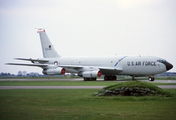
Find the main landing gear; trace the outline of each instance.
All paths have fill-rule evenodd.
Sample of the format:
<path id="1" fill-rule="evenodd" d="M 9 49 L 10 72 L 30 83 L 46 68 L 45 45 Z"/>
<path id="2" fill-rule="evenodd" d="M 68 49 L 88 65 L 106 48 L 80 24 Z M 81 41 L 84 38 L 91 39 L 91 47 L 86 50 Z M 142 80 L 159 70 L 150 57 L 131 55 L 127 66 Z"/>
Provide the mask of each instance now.
<path id="1" fill-rule="evenodd" d="M 154 81 L 155 79 L 155 77 L 153 76 L 148 76 L 148 80 L 150 81 Z M 134 81 L 136 81 L 135 76 L 133 74 L 132 79 Z"/>
<path id="2" fill-rule="evenodd" d="M 116 80 L 118 78 L 114 75 L 105 75 L 104 77 L 104 81 L 109 81 Z"/>
<path id="3" fill-rule="evenodd" d="M 96 81 L 98 79 L 96 78 L 85 78 L 84 76 L 84 81 Z"/>
<path id="4" fill-rule="evenodd" d="M 136 80 L 134 75 L 133 74 L 132 79 L 133 81 L 137 81 L 137 78 Z"/>

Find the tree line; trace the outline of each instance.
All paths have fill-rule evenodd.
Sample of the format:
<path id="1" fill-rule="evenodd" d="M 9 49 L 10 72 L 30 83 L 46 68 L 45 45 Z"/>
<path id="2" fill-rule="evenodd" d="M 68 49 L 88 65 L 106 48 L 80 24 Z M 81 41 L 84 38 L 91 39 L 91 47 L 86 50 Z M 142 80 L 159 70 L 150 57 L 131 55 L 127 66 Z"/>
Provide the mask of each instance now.
<path id="1" fill-rule="evenodd" d="M 23 76 L 42 76 L 40 74 L 35 72 L 27 73 L 27 71 L 18 71 L 16 75 L 14 74 L 2 72 L 0 74 L 1 77 L 5 77 L 18 76 L 22 77 Z"/>

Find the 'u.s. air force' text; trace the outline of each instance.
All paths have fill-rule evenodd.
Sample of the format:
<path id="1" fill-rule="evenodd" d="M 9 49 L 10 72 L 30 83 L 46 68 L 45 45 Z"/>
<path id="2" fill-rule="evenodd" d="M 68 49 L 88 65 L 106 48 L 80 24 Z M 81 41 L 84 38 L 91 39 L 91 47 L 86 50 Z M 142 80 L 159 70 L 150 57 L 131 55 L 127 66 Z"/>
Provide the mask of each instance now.
<path id="1" fill-rule="evenodd" d="M 127 60 L 127 65 L 130 66 L 156 66 L 156 61 L 130 61 L 132 62 L 128 61 Z"/>

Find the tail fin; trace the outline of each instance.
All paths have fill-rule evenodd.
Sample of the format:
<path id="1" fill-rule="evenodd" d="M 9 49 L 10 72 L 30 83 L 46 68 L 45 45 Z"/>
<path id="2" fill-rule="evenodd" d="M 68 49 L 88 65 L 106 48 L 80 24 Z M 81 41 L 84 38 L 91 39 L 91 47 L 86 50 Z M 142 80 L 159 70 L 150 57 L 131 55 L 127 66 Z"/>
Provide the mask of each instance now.
<path id="1" fill-rule="evenodd" d="M 45 31 L 45 29 L 41 28 L 36 28 L 38 29 L 37 34 L 38 32 L 40 37 L 42 49 L 44 59 L 45 58 L 49 58 L 60 57 L 60 55 L 58 55 L 58 54 L 55 50 L 52 44 L 51 43 L 51 42 L 48 37 Z"/>

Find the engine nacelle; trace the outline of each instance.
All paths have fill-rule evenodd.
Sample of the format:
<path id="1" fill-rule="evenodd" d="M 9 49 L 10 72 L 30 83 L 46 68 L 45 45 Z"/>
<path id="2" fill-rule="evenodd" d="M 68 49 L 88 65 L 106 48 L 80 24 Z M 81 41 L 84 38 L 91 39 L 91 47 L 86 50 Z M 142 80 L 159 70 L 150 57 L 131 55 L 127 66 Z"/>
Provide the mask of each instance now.
<path id="1" fill-rule="evenodd" d="M 84 72 L 77 74 L 80 76 L 86 78 L 92 78 L 101 77 L 102 73 L 101 71 L 84 71 Z"/>
<path id="2" fill-rule="evenodd" d="M 43 74 L 48 75 L 64 75 L 66 71 L 64 68 L 59 67 L 54 69 L 49 69 L 43 70 Z"/>

